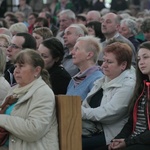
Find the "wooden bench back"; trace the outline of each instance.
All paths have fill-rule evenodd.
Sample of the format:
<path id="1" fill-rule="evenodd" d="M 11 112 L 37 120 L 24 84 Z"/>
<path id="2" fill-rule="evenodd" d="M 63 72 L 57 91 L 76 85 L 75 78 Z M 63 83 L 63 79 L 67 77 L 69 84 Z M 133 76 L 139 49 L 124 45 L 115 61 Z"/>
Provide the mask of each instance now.
<path id="1" fill-rule="evenodd" d="M 60 150 L 82 150 L 82 136 L 81 138 L 82 132 L 82 127 L 81 110 L 81 100 L 79 96 L 73 96 L 60 95 L 56 96 L 56 106 L 58 123 L 59 133 L 59 142 Z"/>

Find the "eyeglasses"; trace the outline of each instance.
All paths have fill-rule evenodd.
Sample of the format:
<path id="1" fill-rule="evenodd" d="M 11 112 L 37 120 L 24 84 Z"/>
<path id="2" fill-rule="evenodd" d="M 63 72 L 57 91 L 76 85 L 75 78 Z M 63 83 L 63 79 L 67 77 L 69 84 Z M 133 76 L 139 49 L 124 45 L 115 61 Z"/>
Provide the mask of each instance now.
<path id="1" fill-rule="evenodd" d="M 23 48 L 16 45 L 17 44 L 10 43 L 8 47 L 10 47 L 16 49 L 21 49 Z"/>

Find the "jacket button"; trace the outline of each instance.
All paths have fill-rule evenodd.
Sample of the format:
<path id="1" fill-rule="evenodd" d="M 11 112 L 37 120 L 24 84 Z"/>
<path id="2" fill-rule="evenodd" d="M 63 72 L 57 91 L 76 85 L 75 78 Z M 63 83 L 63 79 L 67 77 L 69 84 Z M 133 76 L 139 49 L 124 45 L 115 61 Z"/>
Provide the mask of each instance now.
<path id="1" fill-rule="evenodd" d="M 17 142 L 13 139 L 10 141 L 13 143 Z"/>

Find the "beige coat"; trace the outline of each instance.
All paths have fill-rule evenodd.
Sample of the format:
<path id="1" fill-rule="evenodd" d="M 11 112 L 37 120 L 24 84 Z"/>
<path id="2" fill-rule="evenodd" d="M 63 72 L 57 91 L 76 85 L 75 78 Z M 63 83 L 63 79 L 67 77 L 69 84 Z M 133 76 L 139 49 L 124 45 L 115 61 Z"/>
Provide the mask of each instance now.
<path id="1" fill-rule="evenodd" d="M 0 126 L 3 127 L 10 132 L 9 143 L 9 150 L 57 150 L 59 149 L 58 140 L 58 133 L 56 116 L 55 111 L 55 100 L 54 95 L 52 91 L 40 77 L 31 88 L 23 97 L 19 99 L 14 108 L 11 114 L 11 116 L 5 115 L 0 115 Z M 2 149 L 0 146 L 0 150 Z"/>

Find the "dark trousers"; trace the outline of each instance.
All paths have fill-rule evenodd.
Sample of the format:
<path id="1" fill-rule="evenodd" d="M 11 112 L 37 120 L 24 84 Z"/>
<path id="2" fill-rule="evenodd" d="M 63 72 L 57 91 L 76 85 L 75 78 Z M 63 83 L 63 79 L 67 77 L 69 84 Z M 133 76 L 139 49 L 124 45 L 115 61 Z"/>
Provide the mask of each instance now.
<path id="1" fill-rule="evenodd" d="M 129 146 L 124 149 L 125 150 L 150 150 L 150 145 L 145 145 L 137 144 L 135 145 Z"/>
<path id="2" fill-rule="evenodd" d="M 97 135 L 93 135 L 92 137 L 88 137 L 82 136 L 82 150 L 93 150 L 98 148 L 101 147 L 105 146 L 106 144 L 105 136 L 103 132 Z"/>

